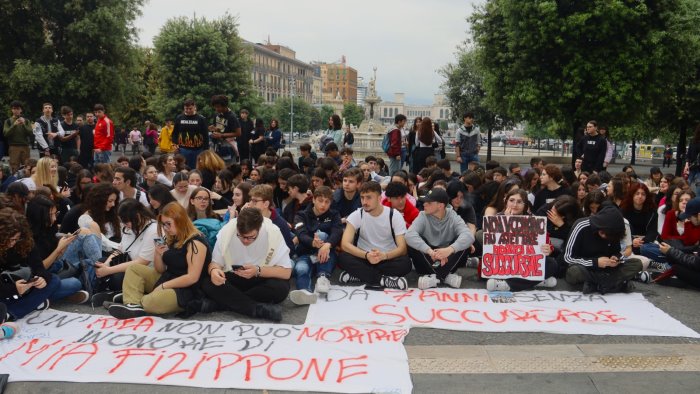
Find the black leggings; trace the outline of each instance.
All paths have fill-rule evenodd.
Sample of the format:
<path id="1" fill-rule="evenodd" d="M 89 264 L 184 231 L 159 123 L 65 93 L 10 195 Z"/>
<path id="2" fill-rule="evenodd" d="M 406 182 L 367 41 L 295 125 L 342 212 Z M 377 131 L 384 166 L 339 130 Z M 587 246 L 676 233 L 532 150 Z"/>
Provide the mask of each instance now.
<path id="1" fill-rule="evenodd" d="M 505 279 L 512 291 L 519 291 L 528 290 L 533 288 L 542 281 L 536 280 L 535 281 L 522 278 L 512 278 L 508 279 Z M 545 260 L 544 269 L 545 279 L 550 277 L 555 276 L 558 269 L 558 264 L 555 258 L 550 257 L 546 257 Z"/>
<path id="2" fill-rule="evenodd" d="M 397 276 L 402 277 L 408 274 L 411 270 L 411 261 L 407 255 L 401 256 L 375 264 L 370 264 L 368 260 L 356 257 L 348 253 L 341 253 L 338 259 L 338 265 L 353 276 L 359 278 L 363 283 L 375 285 L 379 284 L 382 276 Z"/>
<path id="3" fill-rule="evenodd" d="M 255 307 L 259 303 L 279 303 L 285 300 L 289 293 L 290 285 L 288 280 L 273 278 L 257 278 L 245 279 L 231 272 L 225 273 L 226 281 L 223 285 L 218 286 L 213 284 L 208 276 L 202 282 L 202 288 L 206 295 L 217 304 L 218 309 L 230 310 L 248 316 L 254 316 Z"/>
<path id="4" fill-rule="evenodd" d="M 408 246 L 408 253 L 418 274 L 422 276 L 435 274 L 438 279 L 444 280 L 447 275 L 456 271 L 459 266 L 464 266 L 468 257 L 468 249 L 457 252 L 449 256 L 447 263 L 443 266 L 433 267 L 434 262 L 430 256 Z"/>

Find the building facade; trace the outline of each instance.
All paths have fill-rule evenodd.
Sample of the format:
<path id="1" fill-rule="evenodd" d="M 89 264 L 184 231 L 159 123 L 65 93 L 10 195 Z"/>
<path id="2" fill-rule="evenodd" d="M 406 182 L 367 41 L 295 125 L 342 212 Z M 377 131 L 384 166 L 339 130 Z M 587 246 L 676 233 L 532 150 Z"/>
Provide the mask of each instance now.
<path id="1" fill-rule="evenodd" d="M 384 123 L 390 123 L 394 121 L 394 117 L 399 114 L 403 114 L 409 119 L 409 123 L 412 124 L 412 120 L 416 117 L 430 117 L 433 121 L 446 120 L 451 120 L 453 114 L 448 102 L 443 95 L 438 94 L 434 95 L 433 103 L 429 105 L 423 105 L 405 104 L 405 93 L 395 93 L 394 100 L 390 101 L 380 102 L 375 110 L 375 117 Z"/>
<path id="2" fill-rule="evenodd" d="M 253 66 L 251 72 L 254 88 L 266 104 L 272 104 L 279 98 L 291 97 L 293 91 L 295 96 L 311 104 L 314 98 L 314 71 L 311 65 L 296 59 L 296 53 L 291 49 L 281 45 L 264 44 L 247 42 L 253 49 Z"/>
<path id="3" fill-rule="evenodd" d="M 319 73 L 323 82 L 322 94 L 324 102 L 335 100 L 338 96 L 342 97 L 343 103 L 357 103 L 357 71 L 343 62 L 339 63 L 314 63 L 319 69 Z"/>

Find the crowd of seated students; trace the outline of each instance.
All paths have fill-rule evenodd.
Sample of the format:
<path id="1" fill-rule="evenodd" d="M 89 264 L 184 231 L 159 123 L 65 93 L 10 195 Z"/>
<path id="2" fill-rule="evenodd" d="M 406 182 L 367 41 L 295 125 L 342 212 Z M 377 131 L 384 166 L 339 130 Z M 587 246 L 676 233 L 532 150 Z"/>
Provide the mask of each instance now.
<path id="1" fill-rule="evenodd" d="M 281 302 L 288 298 L 296 305 L 312 304 L 328 293 L 332 282 L 403 290 L 409 287 L 408 273 L 417 272 L 416 288 L 480 286 L 499 291 L 521 291 L 537 287 L 555 287 L 561 279 L 585 293 L 631 292 L 634 280 L 650 283 L 656 276 L 696 287 L 700 286 L 700 259 L 693 254 L 700 240 L 700 201 L 684 178 L 665 175 L 653 167 L 647 180 L 640 179 L 631 167 L 614 175 L 604 170 L 591 173 L 551 164 L 534 157 L 526 170 L 512 163 L 507 170 L 497 162 L 469 162 L 464 174 L 452 173 L 450 162 L 429 154 L 427 137 L 422 139 L 419 174 L 400 170 L 390 174 L 380 157 L 353 158 L 353 148 L 329 143 L 318 155 L 310 145 L 303 143 L 298 163 L 287 150 L 281 156 L 272 148 L 256 158 L 227 164 L 212 150 L 204 150 L 196 157 L 196 168 L 188 168 L 179 153 L 150 154 L 97 166 L 93 172 L 74 163 L 66 172 L 50 156 L 31 161 L 14 174 L 0 199 L 0 301 L 4 320 L 19 319 L 37 308 L 47 308 L 50 301 L 82 303 L 104 306 L 116 318 L 175 313 L 184 319 L 197 313 L 228 311 L 274 321 L 282 320 Z M 485 284 L 467 283 L 479 267 L 483 244 L 482 218 L 497 215 L 537 215 L 547 219 L 547 243 L 540 248 L 545 256 L 544 281 L 488 279 Z M 60 172 L 68 174 L 65 188 L 58 188 Z M 470 274 L 461 276 L 458 268 L 465 266 Z"/>

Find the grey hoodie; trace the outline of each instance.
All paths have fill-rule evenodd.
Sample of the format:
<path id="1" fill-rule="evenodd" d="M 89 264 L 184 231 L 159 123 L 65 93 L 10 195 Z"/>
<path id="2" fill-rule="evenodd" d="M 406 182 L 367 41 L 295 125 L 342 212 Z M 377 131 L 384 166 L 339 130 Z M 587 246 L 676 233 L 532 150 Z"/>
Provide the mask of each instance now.
<path id="1" fill-rule="evenodd" d="M 405 235 L 408 246 L 421 252 L 425 253 L 431 246 L 436 247 L 444 247 L 449 246 L 453 247 L 455 251 L 461 251 L 467 249 L 473 244 L 475 239 L 473 235 L 463 220 L 452 208 L 448 206 L 445 217 L 441 220 L 432 215 L 427 215 L 423 210 L 413 222 Z"/>

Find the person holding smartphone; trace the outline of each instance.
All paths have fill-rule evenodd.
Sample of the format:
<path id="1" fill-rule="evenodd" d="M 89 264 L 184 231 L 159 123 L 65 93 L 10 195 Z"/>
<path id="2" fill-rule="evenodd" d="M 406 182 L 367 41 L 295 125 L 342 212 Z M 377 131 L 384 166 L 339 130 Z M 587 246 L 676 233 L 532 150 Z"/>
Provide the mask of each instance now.
<path id="1" fill-rule="evenodd" d="M 208 276 L 202 282 L 202 290 L 220 309 L 229 310 L 252 317 L 280 322 L 282 318 L 281 308 L 278 304 L 285 300 L 289 293 L 289 280 L 292 270 L 292 266 L 287 245 L 278 227 L 269 219 L 264 217 L 258 208 L 243 208 L 237 218 L 230 220 L 220 231 L 212 255 L 211 263 L 207 265 Z"/>
<path id="2" fill-rule="evenodd" d="M 39 260 L 29 258 L 34 242 L 26 218 L 18 212 L 10 208 L 2 208 L 0 212 L 0 298 L 7 308 L 8 320 L 14 320 L 19 319 L 37 309 L 46 309 L 49 305 L 49 300 L 60 286 L 60 281 L 57 276 L 46 271 Z"/>
<path id="3" fill-rule="evenodd" d="M 165 243 L 158 242 L 155 246 L 153 267 L 141 264 L 130 264 L 126 270 L 122 287 L 124 304 L 115 303 L 108 305 L 108 312 L 114 317 L 120 319 L 134 318 L 150 314 L 162 314 L 185 311 L 184 318 L 201 309 L 203 295 L 199 285 L 200 277 L 204 274 L 211 260 L 211 250 L 205 238 L 194 226 L 185 209 L 178 202 L 172 202 L 163 207 L 159 216 L 158 234 L 164 236 Z"/>

